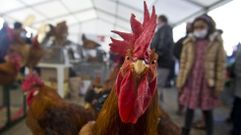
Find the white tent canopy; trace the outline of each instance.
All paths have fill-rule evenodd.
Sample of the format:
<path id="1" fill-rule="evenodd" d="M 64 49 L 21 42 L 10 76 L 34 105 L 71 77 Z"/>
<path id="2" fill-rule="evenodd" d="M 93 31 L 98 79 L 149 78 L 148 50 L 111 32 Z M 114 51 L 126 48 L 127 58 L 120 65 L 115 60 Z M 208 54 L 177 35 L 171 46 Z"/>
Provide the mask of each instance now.
<path id="1" fill-rule="evenodd" d="M 130 14 L 133 13 L 138 17 L 142 17 L 143 8 L 143 4 L 142 0 L 1 0 L 0 11 L 0 16 L 2 17 L 10 23 L 16 20 L 19 21 L 23 21 L 27 16 L 32 15 L 36 18 L 32 26 L 30 27 L 37 28 L 43 23 L 50 23 L 55 25 L 56 23 L 61 21 L 66 20 L 69 27 L 69 38 L 77 42 L 81 33 L 97 34 L 102 35 L 110 35 L 110 30 L 115 29 L 127 31 L 130 29 L 129 22 Z M 150 9 L 153 4 L 156 8 L 157 14 L 165 14 L 169 19 L 170 24 L 175 26 L 187 20 L 203 13 L 211 9 L 226 3 L 231 0 L 146 0 Z"/>

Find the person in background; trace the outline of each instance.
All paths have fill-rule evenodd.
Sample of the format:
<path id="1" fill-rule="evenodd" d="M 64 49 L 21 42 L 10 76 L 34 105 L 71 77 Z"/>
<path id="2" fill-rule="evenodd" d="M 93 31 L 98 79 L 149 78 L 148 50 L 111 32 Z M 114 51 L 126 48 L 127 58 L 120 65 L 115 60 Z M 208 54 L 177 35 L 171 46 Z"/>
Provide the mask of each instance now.
<path id="1" fill-rule="evenodd" d="M 205 122 L 205 118 L 202 114 L 202 118 L 193 123 L 193 128 L 200 130 L 205 130 L 205 125 L 206 127 Z M 220 29 L 216 29 L 215 33 L 216 32 L 219 33 L 221 36 L 223 33 L 224 32 Z M 212 19 L 214 25 L 215 25 L 215 23 Z M 227 81 L 226 79 L 225 83 Z M 211 19 L 213 18 L 209 18 Z"/>
<path id="2" fill-rule="evenodd" d="M 157 30 L 155 35 L 151 44 L 151 49 L 154 49 L 159 56 L 158 61 L 158 75 L 158 87 L 160 88 L 164 88 L 166 81 L 170 71 L 170 68 L 172 68 L 173 54 L 172 56 L 173 40 L 173 35 L 171 26 L 168 24 L 168 20 L 166 16 L 164 15 L 160 15 L 158 18 Z M 161 96 L 160 96 L 163 101 L 162 92 L 160 92 Z"/>
<path id="3" fill-rule="evenodd" d="M 24 28 L 22 23 L 20 22 L 16 22 L 14 23 L 14 27 L 13 31 L 14 29 L 14 34 L 16 34 L 16 36 L 14 36 L 15 43 L 16 42 L 21 42 L 22 44 L 27 43 L 27 39 L 26 34 L 27 32 Z M 26 69 L 25 66 L 21 68 L 20 71 L 21 75 L 24 75 Z M 31 44 L 26 44 L 29 45 Z"/>
<path id="4" fill-rule="evenodd" d="M 227 79 L 228 79 L 226 83 L 227 84 L 225 84 L 228 89 L 228 93 L 224 93 L 226 94 L 230 94 L 228 95 L 232 97 L 230 98 L 229 102 L 231 99 L 232 104 L 229 116 L 228 117 L 226 120 L 226 121 L 228 124 L 232 124 L 234 119 L 234 109 L 235 109 L 233 105 L 234 103 L 234 98 L 235 94 L 234 96 L 235 88 L 235 67 L 236 59 L 238 54 L 239 48 L 240 50 L 241 43 L 238 43 L 234 48 L 234 49 L 231 55 L 227 57 Z M 226 101 L 226 102 L 230 103 L 227 101 Z M 227 100 L 226 98 L 225 100 Z"/>
<path id="5" fill-rule="evenodd" d="M 171 63 L 170 64 L 169 73 L 165 83 L 164 88 L 172 88 L 174 86 L 175 76 L 175 59 L 172 59 Z"/>
<path id="6" fill-rule="evenodd" d="M 6 56 L 13 41 L 12 36 L 11 34 L 13 33 L 11 28 L 10 28 L 6 22 L 3 25 L 2 29 L 0 29 L 0 63 L 4 63 L 5 61 L 5 56 Z"/>
<path id="7" fill-rule="evenodd" d="M 174 57 L 175 55 L 176 61 L 177 59 L 179 63 L 180 62 L 180 58 L 183 45 L 183 41 L 187 38 L 190 33 L 192 33 L 192 23 L 188 22 L 186 25 L 186 35 L 178 40 L 174 45 L 173 51 Z"/>
<path id="8" fill-rule="evenodd" d="M 237 52 L 236 60 L 234 68 L 235 78 L 235 91 L 234 93 L 235 97 L 233 105 L 233 121 L 232 119 L 233 124 L 233 128 L 232 135 L 241 135 L 241 48 L 240 46 Z"/>
<path id="9" fill-rule="evenodd" d="M 225 67 L 226 55 L 223 46 L 223 42 L 220 33 L 216 31 L 214 23 L 212 19 L 207 15 L 203 15 L 196 18 L 193 23 L 193 33 L 184 40 L 183 45 L 180 61 L 180 71 L 178 75 L 176 84 L 181 93 L 180 97 L 179 102 L 187 108 L 184 126 L 182 131 L 182 135 L 189 135 L 192 124 L 195 109 L 200 109 L 202 110 L 206 126 L 206 135 L 213 135 L 213 110 L 218 104 L 218 98 L 222 89 L 223 89 L 225 78 Z"/>
<path id="10" fill-rule="evenodd" d="M 179 64 L 180 60 L 181 52 L 182 52 L 183 42 L 188 36 L 192 31 L 192 23 L 188 22 L 186 25 L 186 35 L 180 39 L 176 42 L 173 49 L 173 53 L 175 57 Z M 178 108 L 177 113 L 178 115 L 182 115 L 183 113 L 184 107 L 179 103 L 179 99 L 178 102 Z M 179 97 L 181 93 L 178 93 L 178 97 Z"/>

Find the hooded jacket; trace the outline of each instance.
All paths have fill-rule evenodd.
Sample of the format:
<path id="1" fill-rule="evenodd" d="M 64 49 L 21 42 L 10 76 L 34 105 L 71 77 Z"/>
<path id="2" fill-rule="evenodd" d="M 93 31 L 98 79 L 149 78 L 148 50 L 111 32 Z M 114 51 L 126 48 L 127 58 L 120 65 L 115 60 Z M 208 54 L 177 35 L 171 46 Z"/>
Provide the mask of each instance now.
<path id="1" fill-rule="evenodd" d="M 218 92 L 222 90 L 224 85 L 225 77 L 225 67 L 226 55 L 225 51 L 223 47 L 223 41 L 219 32 L 215 32 L 209 36 L 209 40 L 207 49 L 205 53 L 204 69 L 205 73 L 205 77 L 207 82 L 209 86 L 214 88 L 216 92 Z M 195 43 L 196 39 L 195 39 L 194 35 L 191 34 L 184 40 L 183 45 L 183 49 L 181 54 L 180 65 L 180 70 L 179 74 L 177 78 L 177 88 L 182 89 L 182 88 L 185 84 L 191 72 L 194 63 L 195 57 Z"/>

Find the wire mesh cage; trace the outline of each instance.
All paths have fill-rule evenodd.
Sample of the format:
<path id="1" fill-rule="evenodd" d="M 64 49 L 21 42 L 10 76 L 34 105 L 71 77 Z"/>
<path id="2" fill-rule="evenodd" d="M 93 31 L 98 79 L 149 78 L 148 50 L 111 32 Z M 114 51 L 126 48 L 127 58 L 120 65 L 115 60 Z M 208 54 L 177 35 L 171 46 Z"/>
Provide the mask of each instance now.
<path id="1" fill-rule="evenodd" d="M 108 68 L 106 64 L 104 63 L 87 62 L 80 62 L 82 63 L 78 63 L 73 66 L 73 68 L 77 75 L 82 77 L 83 79 L 88 80 L 92 80 L 96 78 L 97 76 L 100 77 L 102 82 L 107 78 L 108 72 Z"/>

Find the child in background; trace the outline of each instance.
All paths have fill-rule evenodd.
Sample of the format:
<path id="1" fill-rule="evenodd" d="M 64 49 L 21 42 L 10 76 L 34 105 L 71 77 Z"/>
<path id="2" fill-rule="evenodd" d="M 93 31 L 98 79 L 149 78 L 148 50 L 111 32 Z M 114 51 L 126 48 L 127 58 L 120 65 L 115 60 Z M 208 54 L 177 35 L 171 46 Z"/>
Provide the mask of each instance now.
<path id="1" fill-rule="evenodd" d="M 180 103 L 186 107 L 187 109 L 184 127 L 183 128 L 182 135 L 189 135 L 192 124 L 195 109 L 202 109 L 206 127 L 206 135 L 213 135 L 213 113 L 212 111 L 218 103 L 219 94 L 223 88 L 225 77 L 225 63 L 226 57 L 223 45 L 222 39 L 219 32 L 216 33 L 215 24 L 211 17 L 204 15 L 201 16 L 196 18 L 193 23 L 193 33 L 187 37 L 183 43 L 183 47 L 180 62 L 180 72 L 177 79 L 177 88 L 181 91 L 180 99 Z"/>

